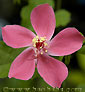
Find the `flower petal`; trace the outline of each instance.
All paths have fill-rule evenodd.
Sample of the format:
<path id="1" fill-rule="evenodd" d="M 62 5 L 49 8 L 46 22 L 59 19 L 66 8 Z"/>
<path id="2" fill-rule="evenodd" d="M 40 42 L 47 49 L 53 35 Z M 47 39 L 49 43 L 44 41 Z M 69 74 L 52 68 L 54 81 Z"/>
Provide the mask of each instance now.
<path id="1" fill-rule="evenodd" d="M 28 49 L 27 49 L 20 54 L 13 62 L 10 69 L 8 77 L 11 78 L 13 77 L 17 79 L 26 80 L 30 79 L 33 75 L 35 70 L 35 66 L 34 57 L 34 50 L 30 48 Z"/>
<path id="2" fill-rule="evenodd" d="M 68 74 L 68 70 L 65 64 L 60 61 L 53 58 L 45 54 L 41 55 L 39 55 L 38 58 L 38 62 L 37 66 L 38 70 L 39 73 L 46 82 L 50 85 L 55 88 L 55 87 L 59 87 L 60 88 L 62 83 L 66 78 Z"/>
<path id="3" fill-rule="evenodd" d="M 2 27 L 2 34 L 4 42 L 9 46 L 13 47 L 14 48 L 19 48 L 28 46 L 32 43 L 32 39 L 35 37 L 34 33 L 33 33 L 29 30 L 25 28 L 18 25 L 8 25 L 4 27 Z"/>
<path id="4" fill-rule="evenodd" d="M 76 28 L 67 28 L 65 29 L 60 32 L 51 40 L 50 45 L 48 49 L 48 53 L 51 55 L 56 56 L 62 56 L 71 54 L 78 50 L 82 47 L 83 40 L 84 38 Z"/>
<path id="5" fill-rule="evenodd" d="M 40 5 L 33 9 L 33 10 L 31 14 L 31 22 L 34 28 L 34 29 L 36 32 L 38 36 L 43 37 L 45 36 L 48 40 L 51 38 L 54 32 L 56 22 L 55 24 L 55 17 L 54 12 L 52 8 L 52 7 L 47 4 L 42 4 L 44 5 Z"/>

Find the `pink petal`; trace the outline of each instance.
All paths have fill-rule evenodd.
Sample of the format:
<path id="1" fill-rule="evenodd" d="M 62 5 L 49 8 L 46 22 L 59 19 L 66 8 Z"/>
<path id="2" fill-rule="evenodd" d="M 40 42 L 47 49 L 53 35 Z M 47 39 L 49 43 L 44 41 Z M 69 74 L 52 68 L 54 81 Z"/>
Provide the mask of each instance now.
<path id="1" fill-rule="evenodd" d="M 50 45 L 48 49 L 48 53 L 51 55 L 55 56 L 59 56 L 68 55 L 73 53 L 78 50 L 82 47 L 83 40 L 84 38 L 76 28 L 67 28 L 65 29 L 60 32 L 51 40 Z"/>
<path id="2" fill-rule="evenodd" d="M 35 31 L 36 31 L 37 35 L 41 37 L 45 37 L 43 36 L 47 37 L 48 40 L 51 38 L 54 32 L 56 22 L 55 24 L 55 17 L 54 12 L 52 8 L 52 7 L 47 4 L 42 4 L 44 5 L 40 5 L 33 9 L 33 10 L 31 14 L 31 22 L 33 26 Z"/>
<path id="3" fill-rule="evenodd" d="M 28 49 L 27 49 L 20 54 L 13 62 L 10 69 L 8 77 L 11 78 L 13 77 L 17 79 L 26 80 L 30 79 L 33 75 L 35 70 L 35 66 L 34 55 L 34 50 L 30 48 Z"/>
<path id="4" fill-rule="evenodd" d="M 32 43 L 32 39 L 35 37 L 34 33 L 33 33 L 29 30 L 25 28 L 18 25 L 8 25 L 4 27 L 2 27 L 2 34 L 4 42 L 9 46 L 13 47 L 14 48 L 19 48 L 28 46 Z"/>
<path id="5" fill-rule="evenodd" d="M 38 71 L 42 78 L 50 85 L 55 88 L 55 87 L 59 87 L 60 88 L 62 83 L 66 78 L 68 74 L 68 70 L 65 64 L 60 61 L 57 60 L 45 54 L 41 55 L 39 55 L 38 60 L 38 66 L 37 64 Z"/>

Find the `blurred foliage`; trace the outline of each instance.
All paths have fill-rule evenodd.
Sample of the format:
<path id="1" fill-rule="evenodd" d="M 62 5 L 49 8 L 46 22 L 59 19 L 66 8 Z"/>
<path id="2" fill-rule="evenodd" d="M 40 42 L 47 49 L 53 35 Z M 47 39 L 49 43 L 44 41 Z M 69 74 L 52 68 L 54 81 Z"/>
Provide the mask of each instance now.
<path id="1" fill-rule="evenodd" d="M 54 8 L 54 0 L 28 0 L 29 5 L 33 5 L 31 6 L 36 7 L 37 5 L 44 4 L 48 3 L 48 4 Z"/>
<path id="2" fill-rule="evenodd" d="M 65 56 L 51 56 L 54 58 L 60 60 L 58 61 L 62 61 L 64 57 Z"/>
<path id="3" fill-rule="evenodd" d="M 16 4 L 20 4 L 21 2 L 21 0 L 13 0 L 13 3 Z"/>
<path id="4" fill-rule="evenodd" d="M 3 78 L 8 76 L 8 74 L 11 63 L 7 64 L 4 64 L 0 65 L 0 78 Z M 1 59 L 0 61 L 1 63 Z"/>
<path id="5" fill-rule="evenodd" d="M 79 54 L 84 54 L 85 56 L 85 45 L 76 53 Z"/>
<path id="6" fill-rule="evenodd" d="M 82 90 L 82 92 L 85 92 L 85 82 L 84 84 L 80 84 L 76 87 L 79 88 L 83 89 Z"/>
<path id="7" fill-rule="evenodd" d="M 11 64 L 16 57 L 26 48 L 15 49 L 8 46 L 2 41 L 0 41 L 0 78 L 3 78 L 8 76 L 8 72 Z M 3 73 L 3 71 L 4 71 L 4 72 Z"/>
<path id="8" fill-rule="evenodd" d="M 68 56 L 51 56 L 54 58 L 60 61 L 63 61 L 64 59 L 65 64 L 68 65 L 69 65 L 71 57 L 71 55 L 66 55 Z"/>
<path id="9" fill-rule="evenodd" d="M 79 65 L 81 69 L 85 71 L 85 44 L 77 53 L 76 55 L 78 63 L 78 65 Z"/>
<path id="10" fill-rule="evenodd" d="M 71 55 L 67 55 L 69 56 L 65 56 L 65 64 L 68 65 L 69 65 L 71 57 Z"/>
<path id="11" fill-rule="evenodd" d="M 34 32 L 35 32 L 31 24 L 30 17 L 31 12 L 33 8 L 33 7 L 29 5 L 30 6 L 24 6 L 21 11 L 21 15 L 20 13 L 22 20 L 21 21 L 21 25 L 29 29 Z M 27 13 L 27 11 L 28 11 L 28 12 Z"/>
<path id="12" fill-rule="evenodd" d="M 69 88 L 74 87 L 75 87 L 79 85 L 80 84 L 85 84 L 85 73 L 80 70 L 70 70 L 69 73 L 68 78 L 66 80 L 66 87 L 71 87 Z M 70 84 L 69 85 L 69 83 L 70 83 Z M 67 86 L 67 84 L 68 84 L 68 85 Z"/>
<path id="13" fill-rule="evenodd" d="M 60 10 L 59 10 L 55 12 L 56 22 L 56 27 L 62 26 L 66 26 L 71 20 L 71 13 L 69 11 L 62 9 Z"/>

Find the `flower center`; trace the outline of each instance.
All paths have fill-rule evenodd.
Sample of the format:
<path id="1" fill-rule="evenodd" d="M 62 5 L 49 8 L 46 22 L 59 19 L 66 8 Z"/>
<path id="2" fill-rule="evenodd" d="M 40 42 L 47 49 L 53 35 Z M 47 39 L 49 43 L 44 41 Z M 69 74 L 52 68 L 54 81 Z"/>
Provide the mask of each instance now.
<path id="1" fill-rule="evenodd" d="M 48 47 L 48 46 L 46 37 L 42 37 L 36 36 L 37 37 L 33 38 L 32 43 L 33 43 L 33 47 L 37 48 L 36 49 L 35 53 L 38 54 L 40 52 L 42 55 L 44 51 L 46 54 L 47 50 L 46 48 Z"/>

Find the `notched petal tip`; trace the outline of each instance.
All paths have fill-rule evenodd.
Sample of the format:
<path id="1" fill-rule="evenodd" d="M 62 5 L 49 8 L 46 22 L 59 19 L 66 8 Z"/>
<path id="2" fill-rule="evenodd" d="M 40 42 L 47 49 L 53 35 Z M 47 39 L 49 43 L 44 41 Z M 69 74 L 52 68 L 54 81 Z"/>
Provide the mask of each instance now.
<path id="1" fill-rule="evenodd" d="M 11 78 L 13 77 L 9 76 L 7 77 Z"/>
<path id="2" fill-rule="evenodd" d="M 14 77 L 10 74 L 10 73 L 9 71 L 8 76 L 10 78 Z"/>

